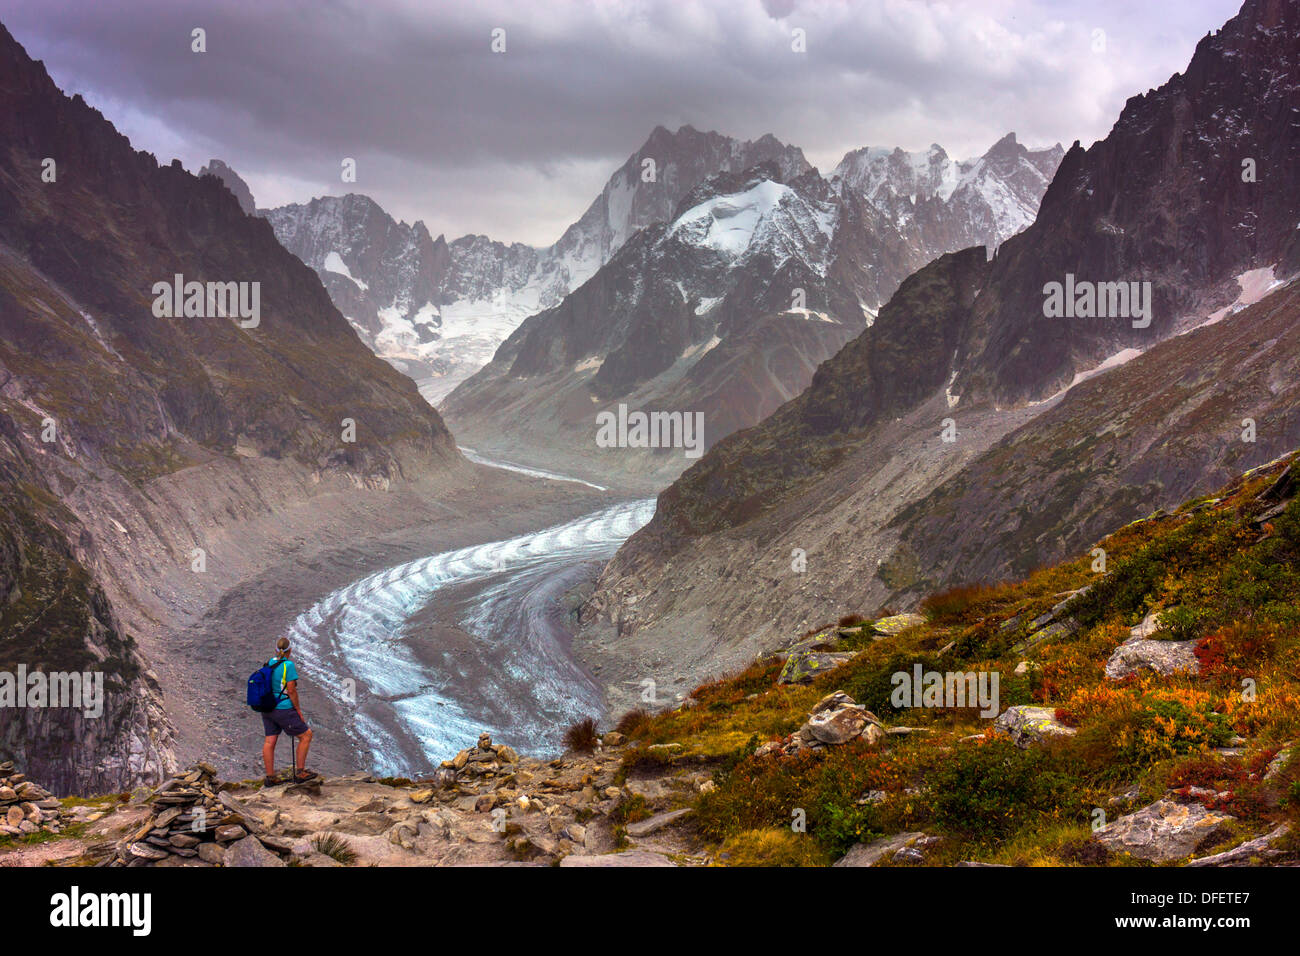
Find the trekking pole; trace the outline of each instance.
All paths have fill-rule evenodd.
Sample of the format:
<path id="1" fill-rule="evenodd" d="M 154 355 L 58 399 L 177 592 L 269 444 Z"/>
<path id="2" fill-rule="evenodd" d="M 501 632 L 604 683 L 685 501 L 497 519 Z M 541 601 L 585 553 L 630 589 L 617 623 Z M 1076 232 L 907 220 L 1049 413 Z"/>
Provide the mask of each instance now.
<path id="1" fill-rule="evenodd" d="M 297 747 L 296 745 L 298 737 L 290 735 L 291 744 L 290 753 L 291 762 L 290 775 L 290 784 L 298 784 L 297 775 L 296 753 Z M 299 713 L 305 724 L 305 714 Z"/>

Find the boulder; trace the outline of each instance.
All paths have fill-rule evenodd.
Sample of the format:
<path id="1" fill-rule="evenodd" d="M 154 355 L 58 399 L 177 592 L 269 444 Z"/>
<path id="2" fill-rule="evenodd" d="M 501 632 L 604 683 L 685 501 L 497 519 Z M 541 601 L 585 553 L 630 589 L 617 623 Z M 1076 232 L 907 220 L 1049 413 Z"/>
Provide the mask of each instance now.
<path id="1" fill-rule="evenodd" d="M 126 851 L 132 857 L 148 861 L 154 861 L 163 859 L 169 855 L 167 851 L 161 849 L 150 845 L 146 843 L 135 842 L 127 844 Z"/>
<path id="2" fill-rule="evenodd" d="M 924 623 L 925 618 L 919 614 L 909 613 L 904 613 L 880 619 L 865 626 L 866 630 L 878 639 L 895 635 L 909 628 Z"/>
<path id="3" fill-rule="evenodd" d="M 822 698 L 810 713 L 809 720 L 783 745 L 777 744 L 759 748 L 756 754 L 760 755 L 778 751 L 786 755 L 845 744 L 856 739 L 862 739 L 871 744 L 878 743 L 885 735 L 884 728 L 874 714 L 859 705 L 843 691 L 836 691 Z"/>
<path id="4" fill-rule="evenodd" d="M 1186 863 L 1187 867 L 1233 866 L 1249 866 L 1255 860 L 1265 861 L 1283 855 L 1284 851 L 1272 848 L 1272 844 L 1286 836 L 1290 831 L 1289 824 L 1283 823 L 1271 832 L 1242 844 L 1224 852 L 1196 859 Z"/>
<path id="5" fill-rule="evenodd" d="M 839 860 L 832 865 L 835 867 L 870 867 L 887 857 L 893 858 L 893 856 L 926 836 L 923 832 L 905 832 L 866 843 L 861 843 L 854 846 Z"/>
<path id="6" fill-rule="evenodd" d="M 1289 762 L 1295 747 L 1295 742 L 1293 741 L 1284 745 L 1277 753 L 1267 766 L 1263 778 L 1266 782 L 1271 782 L 1278 777 Z"/>
<path id="7" fill-rule="evenodd" d="M 1092 838 L 1112 851 L 1159 863 L 1184 859 L 1221 835 L 1226 824 L 1234 820 L 1232 816 L 1209 810 L 1199 803 L 1181 803 L 1162 799 L 1134 813 L 1120 817 L 1095 832 Z"/>
<path id="8" fill-rule="evenodd" d="M 818 676 L 853 659 L 856 655 L 852 653 L 843 653 L 819 651 L 808 649 L 796 649 L 791 651 L 776 682 L 783 685 L 809 683 Z"/>
<path id="9" fill-rule="evenodd" d="M 690 808 L 684 808 L 656 814 L 645 820 L 627 824 L 626 832 L 629 836 L 638 838 L 646 836 L 692 812 Z"/>
<path id="10" fill-rule="evenodd" d="M 218 844 L 209 842 L 198 844 L 197 850 L 199 859 L 211 864 L 223 864 L 227 850 Z"/>
<path id="11" fill-rule="evenodd" d="M 1148 630 L 1146 625 L 1153 615 L 1148 615 L 1147 620 L 1132 629 L 1132 635 L 1113 652 L 1105 667 L 1105 674 L 1108 679 L 1119 680 L 1145 669 L 1161 675 L 1169 675 L 1179 671 L 1184 671 L 1192 675 L 1199 673 L 1199 662 L 1195 655 L 1196 641 L 1169 641 L 1149 639 L 1146 635 L 1154 632 L 1155 628 Z"/>
<path id="12" fill-rule="evenodd" d="M 1075 735 L 1076 730 L 1057 721 L 1054 708 L 1017 705 L 1008 708 L 994 722 L 994 727 L 1009 734 L 1017 746 L 1024 748 L 1051 738 Z"/>
<path id="13" fill-rule="evenodd" d="M 879 721 L 868 710 L 856 705 L 831 710 L 823 711 L 810 718 L 806 725 L 807 730 L 819 741 L 832 745 L 840 745 L 862 736 L 869 727 L 879 730 Z"/>
<path id="14" fill-rule="evenodd" d="M 286 866 L 282 860 L 264 847 L 257 837 L 249 835 L 232 843 L 226 848 L 224 863 L 225 867 L 281 867 Z"/>

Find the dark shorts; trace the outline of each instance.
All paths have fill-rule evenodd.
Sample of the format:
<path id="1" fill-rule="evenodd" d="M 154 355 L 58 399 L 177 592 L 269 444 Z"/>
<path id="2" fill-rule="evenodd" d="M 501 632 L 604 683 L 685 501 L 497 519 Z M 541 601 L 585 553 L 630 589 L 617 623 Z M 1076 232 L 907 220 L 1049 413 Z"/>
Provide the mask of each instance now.
<path id="1" fill-rule="evenodd" d="M 262 714 L 265 734 L 267 736 L 277 736 L 283 731 L 294 737 L 300 736 L 308 731 L 308 726 L 299 716 L 295 708 L 277 709 L 276 710 Z"/>

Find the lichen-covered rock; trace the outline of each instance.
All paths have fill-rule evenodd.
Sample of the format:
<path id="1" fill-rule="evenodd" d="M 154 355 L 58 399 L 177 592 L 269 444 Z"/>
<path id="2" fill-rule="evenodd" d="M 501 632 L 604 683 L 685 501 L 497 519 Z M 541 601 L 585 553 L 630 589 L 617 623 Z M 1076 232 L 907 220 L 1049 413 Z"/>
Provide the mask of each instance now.
<path id="1" fill-rule="evenodd" d="M 1114 852 L 1123 853 L 1154 862 L 1169 862 L 1184 859 L 1222 834 L 1224 826 L 1236 818 L 1210 810 L 1198 803 L 1182 803 L 1162 799 L 1132 814 L 1122 816 L 1096 831 L 1093 839 Z"/>
<path id="2" fill-rule="evenodd" d="M 1181 671 L 1191 674 L 1199 674 L 1199 662 L 1195 655 L 1196 641 L 1163 641 L 1149 638 L 1159 629 L 1159 617 L 1154 612 L 1131 630 L 1131 636 L 1115 650 L 1106 665 L 1105 672 L 1107 678 L 1115 680 L 1122 679 L 1141 670 L 1149 670 L 1165 676 Z"/>
<path id="3" fill-rule="evenodd" d="M 1026 747 L 1054 737 L 1070 736 L 1076 733 L 1075 729 L 1062 724 L 1055 718 L 1055 712 L 1052 708 L 1019 705 L 1010 707 L 995 720 L 994 727 L 1009 734 L 1019 747 Z"/>
<path id="4" fill-rule="evenodd" d="M 866 625 L 867 630 L 880 637 L 893 636 L 911 627 L 924 623 L 925 618 L 919 614 L 905 613 L 886 617 Z"/>
<path id="5" fill-rule="evenodd" d="M 795 649 L 790 653 L 776 683 L 784 685 L 809 683 L 818 676 L 854 658 L 855 654 Z"/>

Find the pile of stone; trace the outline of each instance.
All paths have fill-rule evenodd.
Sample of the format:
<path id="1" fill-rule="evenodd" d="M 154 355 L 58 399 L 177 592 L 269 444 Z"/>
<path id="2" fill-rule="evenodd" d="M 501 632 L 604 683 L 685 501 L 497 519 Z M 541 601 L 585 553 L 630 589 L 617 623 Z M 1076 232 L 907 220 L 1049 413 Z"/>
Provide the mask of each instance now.
<path id="1" fill-rule="evenodd" d="M 261 821 L 225 790 L 211 765 L 200 762 L 189 770 L 166 781 L 143 800 L 152 811 L 143 825 L 128 833 L 119 843 L 114 854 L 100 864 L 108 866 L 187 865 L 259 865 L 255 860 L 290 854 L 293 848 L 291 841 L 269 834 Z"/>
<path id="2" fill-rule="evenodd" d="M 34 834 L 39 832 L 56 833 L 62 832 L 62 803 L 45 789 L 27 779 L 25 775 L 16 771 L 13 760 L 0 763 L 0 834 L 13 837 Z"/>
<path id="3" fill-rule="evenodd" d="M 776 753 L 788 756 L 809 751 L 819 751 L 831 746 L 840 746 L 855 740 L 862 740 L 869 744 L 877 743 L 887 734 L 879 719 L 842 691 L 836 691 L 823 698 L 811 711 L 807 722 L 785 741 L 773 741 L 759 747 L 755 755 L 760 756 Z"/>
<path id="4" fill-rule="evenodd" d="M 480 734 L 477 745 L 471 748 L 462 750 L 452 759 L 442 762 L 441 769 L 453 771 L 457 775 L 490 778 L 513 773 L 519 761 L 518 755 L 512 748 L 502 745 L 494 746 L 490 734 L 485 732 Z"/>

